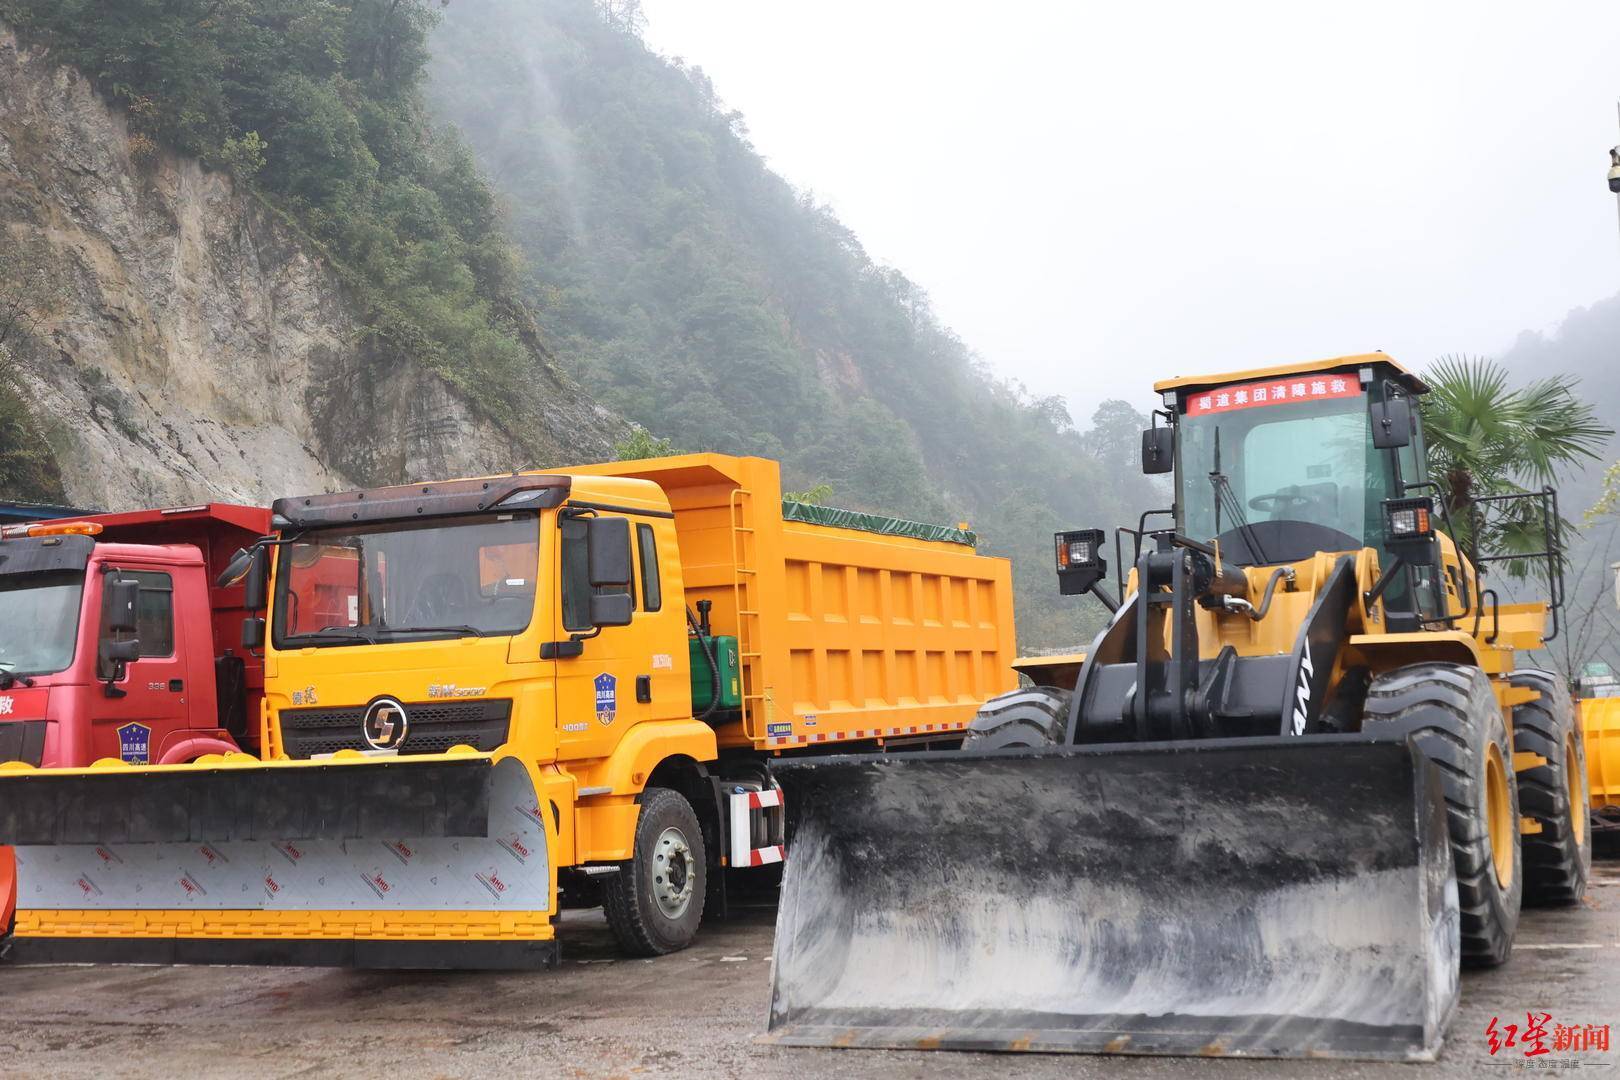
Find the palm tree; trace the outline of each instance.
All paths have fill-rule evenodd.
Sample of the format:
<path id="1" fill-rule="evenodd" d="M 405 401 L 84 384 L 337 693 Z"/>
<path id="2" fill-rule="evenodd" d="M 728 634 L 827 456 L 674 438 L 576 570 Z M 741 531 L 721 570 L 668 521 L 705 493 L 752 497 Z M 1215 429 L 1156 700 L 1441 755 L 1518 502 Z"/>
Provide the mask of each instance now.
<path id="1" fill-rule="evenodd" d="M 1465 547 L 1497 554 L 1529 553 L 1544 550 L 1547 524 L 1538 500 L 1481 503 L 1486 496 L 1524 493 L 1555 486 L 1563 475 L 1595 459 L 1614 431 L 1599 422 L 1592 406 L 1577 395 L 1575 376 L 1557 374 L 1511 389 L 1506 369 L 1489 360 L 1447 356 L 1437 361 L 1425 376 L 1433 391 L 1421 399 L 1430 477 L 1439 485 L 1441 498 Z M 1523 578 L 1527 563 L 1509 562 L 1510 575 Z M 1561 535 L 1574 527 L 1562 519 L 1554 524 Z"/>

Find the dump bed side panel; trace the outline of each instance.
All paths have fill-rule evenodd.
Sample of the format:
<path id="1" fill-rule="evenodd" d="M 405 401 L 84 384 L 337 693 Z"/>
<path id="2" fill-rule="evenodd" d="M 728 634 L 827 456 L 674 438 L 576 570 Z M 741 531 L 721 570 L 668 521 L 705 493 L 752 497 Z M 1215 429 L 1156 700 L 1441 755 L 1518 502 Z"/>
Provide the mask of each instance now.
<path id="1" fill-rule="evenodd" d="M 656 482 L 665 490 L 675 515 L 688 603 L 710 599 L 715 633 L 738 636 L 743 665 L 744 722 L 721 730 L 721 743 L 771 749 L 964 729 L 984 700 L 1016 685 L 1010 568 L 1006 560 L 978 555 L 967 545 L 783 519 L 779 467 L 773 460 L 701 454 L 569 469 L 584 474 L 631 476 Z"/>
<path id="2" fill-rule="evenodd" d="M 776 727 L 751 731 L 772 747 L 964 729 L 983 701 L 1016 685 L 1009 563 L 977 555 L 968 547 L 787 521 L 783 526 L 783 608 L 787 667 L 785 680 L 776 673 Z"/>

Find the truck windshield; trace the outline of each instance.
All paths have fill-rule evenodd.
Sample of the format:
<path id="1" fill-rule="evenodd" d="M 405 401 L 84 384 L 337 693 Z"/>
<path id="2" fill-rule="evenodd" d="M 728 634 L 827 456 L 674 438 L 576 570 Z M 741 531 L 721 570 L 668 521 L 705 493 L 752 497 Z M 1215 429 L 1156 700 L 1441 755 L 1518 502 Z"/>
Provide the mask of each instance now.
<path id="1" fill-rule="evenodd" d="M 514 634 L 526 629 L 533 611 L 538 569 L 538 521 L 533 514 L 502 514 L 449 521 L 394 523 L 314 530 L 281 547 L 274 610 L 274 643 L 279 647 L 371 644 L 388 641 Z"/>
<path id="2" fill-rule="evenodd" d="M 1193 395 L 1181 420 L 1178 495 L 1187 536 L 1201 540 L 1218 539 L 1228 557 L 1245 564 L 1289 562 L 1317 551 L 1347 551 L 1382 542 L 1380 503 L 1391 484 L 1389 454 L 1372 448 L 1365 399 L 1356 376 L 1319 374 L 1216 388 Z"/>
<path id="3" fill-rule="evenodd" d="M 4 575 L 0 577 L 0 680 L 55 673 L 70 667 L 74 657 L 84 578 L 82 570 L 67 570 Z"/>

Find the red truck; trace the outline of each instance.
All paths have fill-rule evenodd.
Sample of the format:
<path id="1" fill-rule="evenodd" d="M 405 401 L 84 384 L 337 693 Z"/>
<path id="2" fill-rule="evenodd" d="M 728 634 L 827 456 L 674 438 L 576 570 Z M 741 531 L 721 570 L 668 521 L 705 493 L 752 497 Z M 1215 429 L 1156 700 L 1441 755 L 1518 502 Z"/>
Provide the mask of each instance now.
<path id="1" fill-rule="evenodd" d="M 240 646 L 245 586 L 217 587 L 214 582 L 234 554 L 270 531 L 268 509 L 212 502 L 205 505 L 94 515 L 0 528 L 0 770 L 12 761 L 47 767 L 82 767 L 104 758 L 138 764 L 181 764 L 212 753 L 257 749 L 263 661 Z M 0 848 L 0 929 L 9 924 L 14 873 L 9 849 Z"/>
<path id="2" fill-rule="evenodd" d="M 0 762 L 23 761 L 36 766 L 73 767 L 110 757 L 137 764 L 182 763 L 205 754 L 255 748 L 263 663 L 240 647 L 244 587 L 216 588 L 213 582 L 239 547 L 247 547 L 270 529 L 268 509 L 226 504 L 209 504 L 7 526 L 0 534 Z"/>

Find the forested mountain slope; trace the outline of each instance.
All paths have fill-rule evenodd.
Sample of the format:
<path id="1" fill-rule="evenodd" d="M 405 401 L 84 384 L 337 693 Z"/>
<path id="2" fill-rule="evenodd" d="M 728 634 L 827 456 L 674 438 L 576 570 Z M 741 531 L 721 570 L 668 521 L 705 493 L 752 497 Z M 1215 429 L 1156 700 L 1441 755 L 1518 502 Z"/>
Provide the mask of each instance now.
<path id="1" fill-rule="evenodd" d="M 651 53 L 636 34 L 633 4 L 606 5 L 589 0 L 454 0 L 432 38 L 431 99 L 442 116 L 459 126 L 506 203 L 512 237 L 527 257 L 530 297 L 558 360 L 605 403 L 681 447 L 780 456 L 791 488 L 830 484 L 832 503 L 935 520 L 968 520 L 981 534 L 985 551 L 1014 556 L 1021 641 L 1037 648 L 1076 645 L 1101 616 L 1095 602 L 1056 597 L 1050 538 L 1059 528 L 1120 523 L 1165 500 L 1137 471 L 1137 431 L 1146 422 L 1121 402 L 1103 406 L 1092 433 L 1077 431 L 1059 399 L 1033 400 L 993 376 L 931 310 L 927 297 L 899 271 L 873 263 L 855 236 L 815 201 L 772 172 L 750 145 L 742 118 L 719 101 L 702 71 Z"/>
<path id="2" fill-rule="evenodd" d="M 517 260 L 502 234 L 494 200 L 453 132 L 435 132 L 419 99 L 425 36 L 435 4 L 370 0 L 0 0 L 0 186 L 6 242 L 0 250 L 0 497 L 56 499 L 109 508 L 226 498 L 256 501 L 291 492 L 510 468 L 565 456 L 604 457 L 631 429 L 584 394 L 552 362 L 514 285 Z"/>

